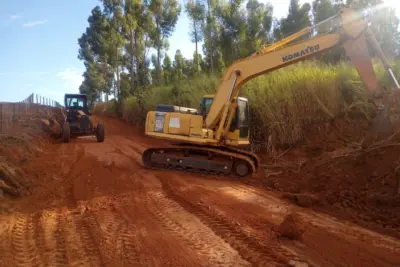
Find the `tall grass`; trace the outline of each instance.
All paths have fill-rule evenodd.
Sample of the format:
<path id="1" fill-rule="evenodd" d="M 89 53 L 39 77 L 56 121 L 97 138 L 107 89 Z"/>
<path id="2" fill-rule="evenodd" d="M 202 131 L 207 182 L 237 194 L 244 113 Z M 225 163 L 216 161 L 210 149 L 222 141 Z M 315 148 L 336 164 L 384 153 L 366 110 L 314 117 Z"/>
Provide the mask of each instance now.
<path id="1" fill-rule="evenodd" d="M 250 81 L 244 85 L 241 95 L 248 98 L 252 112 L 252 129 L 257 135 L 252 135 L 253 140 L 264 141 L 268 139 L 274 146 L 296 143 L 304 137 L 306 127 L 311 123 L 322 121 L 338 116 L 350 105 L 356 101 L 367 101 L 367 92 L 354 67 L 350 64 L 344 62 L 336 65 L 328 65 L 315 61 L 308 61 L 295 64 L 259 77 Z M 127 99 L 123 105 L 123 118 L 142 127 L 147 111 L 154 109 L 156 104 L 170 104 L 198 108 L 203 95 L 214 92 L 218 85 L 219 78 L 214 76 L 201 75 L 189 80 L 183 80 L 173 85 L 154 87 L 146 91 L 142 102 L 133 97 Z M 393 83 L 381 64 L 374 62 L 374 67 L 381 85 L 388 88 L 394 88 Z M 95 112 L 106 114 L 110 110 L 116 110 L 111 107 L 105 107 L 103 103 L 97 106 Z M 394 72 L 400 77 L 400 62 L 396 62 Z"/>

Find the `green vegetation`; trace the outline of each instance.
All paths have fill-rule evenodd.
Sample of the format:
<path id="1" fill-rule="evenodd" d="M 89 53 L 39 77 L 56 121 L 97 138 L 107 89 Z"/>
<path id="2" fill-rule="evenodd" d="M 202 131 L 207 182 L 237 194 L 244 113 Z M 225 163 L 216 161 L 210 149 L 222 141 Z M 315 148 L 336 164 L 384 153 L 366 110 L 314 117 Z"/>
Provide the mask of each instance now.
<path id="1" fill-rule="evenodd" d="M 287 17 L 279 19 L 275 18 L 273 6 L 254 0 L 243 1 L 201 0 L 186 1 L 182 7 L 177 0 L 102 0 L 102 5 L 94 8 L 88 20 L 89 26 L 79 40 L 79 58 L 84 62 L 86 69 L 80 91 L 89 95 L 91 101 L 97 101 L 102 94 L 106 94 L 106 103 L 96 104 L 95 112 L 115 116 L 119 116 L 142 127 L 148 110 L 153 109 L 156 104 L 172 104 L 197 108 L 200 100 L 204 94 L 214 92 L 224 69 L 236 60 L 243 58 L 267 45 L 332 16 L 342 7 L 365 8 L 381 3 L 381 0 L 314 0 L 301 6 L 298 0 L 291 0 Z M 276 144 L 294 143 L 303 137 L 305 127 L 312 122 L 328 119 L 343 113 L 356 101 L 365 101 L 365 91 L 356 71 L 346 60 L 341 49 L 325 53 L 322 57 L 290 66 L 273 72 L 248 82 L 242 91 L 242 95 L 247 96 L 251 104 L 253 119 L 253 140 L 272 140 Z M 374 9 L 369 18 L 373 22 L 371 28 L 388 57 L 393 61 L 398 55 L 400 39 L 398 28 L 399 22 L 392 8 Z M 192 23 L 187 37 L 193 42 L 193 58 L 187 60 L 178 49 L 172 59 L 164 52 L 168 50 L 168 39 L 174 31 L 178 18 L 185 11 Z M 394 87 L 380 63 L 375 64 L 381 84 L 389 88 Z M 400 64 L 394 64 L 394 71 L 400 75 Z M 157 52 L 149 56 L 150 47 Z M 108 101 L 109 94 L 114 96 L 113 101 Z M 202 53 L 199 46 L 202 41 Z M 318 30 L 324 32 L 327 28 Z"/>

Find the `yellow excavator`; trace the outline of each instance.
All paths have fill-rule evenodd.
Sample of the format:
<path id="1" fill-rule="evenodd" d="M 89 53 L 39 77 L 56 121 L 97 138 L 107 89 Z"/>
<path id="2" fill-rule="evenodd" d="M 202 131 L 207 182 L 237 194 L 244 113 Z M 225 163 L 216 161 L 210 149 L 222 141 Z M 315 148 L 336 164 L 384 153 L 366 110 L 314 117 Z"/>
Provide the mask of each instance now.
<path id="1" fill-rule="evenodd" d="M 202 99 L 199 112 L 194 109 L 163 105 L 147 113 L 145 131 L 146 136 L 173 141 L 171 145 L 149 148 L 143 153 L 142 158 L 145 167 L 159 169 L 180 169 L 243 177 L 255 172 L 259 165 L 259 160 L 256 154 L 242 147 L 249 145 L 249 107 L 247 98 L 239 97 L 240 88 L 249 80 L 263 74 L 289 65 L 337 47 L 343 47 L 347 56 L 351 60 L 368 90 L 377 110 L 377 120 L 381 120 L 386 109 L 382 101 L 384 92 L 380 89 L 368 50 L 367 40 L 383 62 L 397 89 L 400 87 L 378 43 L 369 27 L 368 22 L 355 10 L 346 8 L 341 10 L 339 14 L 312 27 L 307 28 L 261 50 L 242 60 L 237 61 L 227 68 L 216 91 L 215 95 L 207 95 Z M 329 32 L 290 44 L 288 43 L 312 33 L 315 28 L 327 23 L 337 22 Z"/>

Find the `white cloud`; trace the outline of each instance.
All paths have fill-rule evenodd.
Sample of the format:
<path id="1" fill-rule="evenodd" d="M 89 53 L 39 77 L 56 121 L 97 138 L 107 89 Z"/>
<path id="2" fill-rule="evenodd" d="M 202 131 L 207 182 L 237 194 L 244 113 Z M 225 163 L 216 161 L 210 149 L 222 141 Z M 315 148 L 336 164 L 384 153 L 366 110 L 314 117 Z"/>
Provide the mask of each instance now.
<path id="1" fill-rule="evenodd" d="M 33 21 L 26 23 L 23 24 L 23 27 L 31 27 L 36 26 L 42 24 L 44 24 L 48 22 L 47 20 L 36 20 L 38 21 Z"/>
<path id="2" fill-rule="evenodd" d="M 82 74 L 75 68 L 69 68 L 57 73 L 57 77 L 62 80 L 64 81 L 64 86 L 68 89 L 74 89 L 78 90 L 83 80 Z"/>
<path id="3" fill-rule="evenodd" d="M 11 20 L 15 20 L 21 18 L 21 16 L 19 15 L 13 14 L 15 15 L 10 15 L 9 18 Z"/>

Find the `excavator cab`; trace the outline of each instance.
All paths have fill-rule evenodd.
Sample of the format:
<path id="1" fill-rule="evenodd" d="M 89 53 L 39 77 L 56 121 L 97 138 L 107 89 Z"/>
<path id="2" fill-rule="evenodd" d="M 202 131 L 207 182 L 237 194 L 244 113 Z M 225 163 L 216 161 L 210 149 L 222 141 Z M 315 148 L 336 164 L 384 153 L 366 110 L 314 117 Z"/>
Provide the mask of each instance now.
<path id="1" fill-rule="evenodd" d="M 249 131 L 250 133 L 249 124 L 249 110 L 248 99 L 243 97 L 236 97 L 238 98 L 233 98 L 233 102 L 237 102 L 237 106 L 233 109 L 234 114 L 229 129 L 226 134 L 226 140 L 227 144 L 234 145 L 247 145 L 249 142 Z M 203 121 L 207 116 L 214 99 L 214 95 L 205 95 L 200 104 L 200 114 L 203 118 Z"/>

